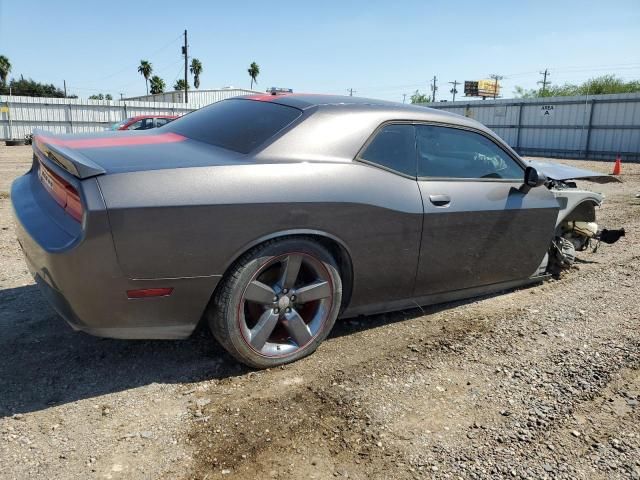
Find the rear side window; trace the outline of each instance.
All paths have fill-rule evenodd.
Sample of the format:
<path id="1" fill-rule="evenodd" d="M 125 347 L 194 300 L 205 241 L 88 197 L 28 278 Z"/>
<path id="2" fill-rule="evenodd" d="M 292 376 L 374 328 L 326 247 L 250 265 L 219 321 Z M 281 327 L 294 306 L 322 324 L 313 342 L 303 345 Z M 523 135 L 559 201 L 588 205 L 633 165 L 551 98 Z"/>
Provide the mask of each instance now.
<path id="1" fill-rule="evenodd" d="M 370 162 L 400 173 L 414 177 L 416 176 L 415 127 L 409 124 L 397 124 L 395 125 L 388 125 L 382 128 L 359 156 L 360 159 Z"/>
<path id="2" fill-rule="evenodd" d="M 173 120 L 169 118 L 157 118 L 156 121 L 156 126 L 159 127 L 171 122 Z"/>
<path id="3" fill-rule="evenodd" d="M 522 167 L 509 155 L 497 145 L 483 135 L 465 130 L 445 127 L 418 125 L 416 129 L 416 134 L 418 157 L 418 176 L 436 178 L 495 179 L 505 179 L 522 180 L 524 172 Z"/>
<path id="4" fill-rule="evenodd" d="M 166 129 L 190 138 L 244 154 L 248 153 L 273 136 L 300 116 L 302 112 L 298 109 L 269 102 L 248 100 L 226 100 L 218 102 L 177 119 L 167 125 Z"/>

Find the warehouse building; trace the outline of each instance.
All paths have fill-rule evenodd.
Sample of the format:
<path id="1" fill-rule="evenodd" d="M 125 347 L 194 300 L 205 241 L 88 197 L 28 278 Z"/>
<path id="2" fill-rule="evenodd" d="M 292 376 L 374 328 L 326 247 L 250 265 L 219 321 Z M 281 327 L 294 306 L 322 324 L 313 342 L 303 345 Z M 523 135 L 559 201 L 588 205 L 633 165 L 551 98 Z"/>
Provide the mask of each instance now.
<path id="1" fill-rule="evenodd" d="M 219 89 L 203 90 L 188 90 L 188 96 L 189 104 L 198 107 L 206 105 L 229 98 L 250 94 L 264 93 L 247 89 L 231 87 L 224 87 Z M 157 94 L 153 94 L 127 98 L 123 100 L 130 101 L 176 103 L 184 103 L 184 91 L 173 91 Z"/>

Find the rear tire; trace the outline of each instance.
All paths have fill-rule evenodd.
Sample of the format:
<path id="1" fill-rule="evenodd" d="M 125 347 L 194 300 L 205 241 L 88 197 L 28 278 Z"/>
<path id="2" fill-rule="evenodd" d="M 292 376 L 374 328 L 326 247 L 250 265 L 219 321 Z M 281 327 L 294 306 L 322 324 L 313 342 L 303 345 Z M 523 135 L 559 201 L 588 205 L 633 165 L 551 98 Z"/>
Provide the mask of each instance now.
<path id="1" fill-rule="evenodd" d="M 245 254 L 233 265 L 222 281 L 206 313 L 209 325 L 214 336 L 225 349 L 240 362 L 255 368 L 268 368 L 292 362 L 311 354 L 327 336 L 335 323 L 342 302 L 342 284 L 336 261 L 324 247 L 308 237 L 286 237 L 266 242 L 256 247 Z"/>

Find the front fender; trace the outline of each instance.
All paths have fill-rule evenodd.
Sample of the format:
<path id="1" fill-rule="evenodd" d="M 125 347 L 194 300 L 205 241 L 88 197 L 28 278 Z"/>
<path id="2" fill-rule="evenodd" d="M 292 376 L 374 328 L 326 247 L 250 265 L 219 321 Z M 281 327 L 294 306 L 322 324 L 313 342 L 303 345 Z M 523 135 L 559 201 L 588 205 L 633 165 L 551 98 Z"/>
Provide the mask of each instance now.
<path id="1" fill-rule="evenodd" d="M 565 190 L 551 190 L 558 201 L 560 208 L 556 222 L 556 227 L 566 220 L 595 221 L 595 208 L 600 206 L 604 200 L 604 195 L 594 192 L 584 190 L 570 189 Z M 573 214 L 581 218 L 573 218 Z"/>

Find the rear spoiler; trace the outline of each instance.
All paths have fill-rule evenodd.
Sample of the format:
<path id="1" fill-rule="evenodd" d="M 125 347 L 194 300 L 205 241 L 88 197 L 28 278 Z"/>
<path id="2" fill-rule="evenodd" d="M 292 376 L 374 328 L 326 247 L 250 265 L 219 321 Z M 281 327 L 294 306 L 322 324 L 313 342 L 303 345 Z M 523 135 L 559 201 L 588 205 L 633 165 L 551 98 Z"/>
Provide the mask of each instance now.
<path id="1" fill-rule="evenodd" d="M 88 158 L 77 151 L 65 146 L 63 141 L 41 130 L 35 130 L 33 138 L 33 147 L 35 155 L 42 155 L 57 164 L 65 170 L 76 177 L 82 179 L 105 174 L 106 170 Z"/>

